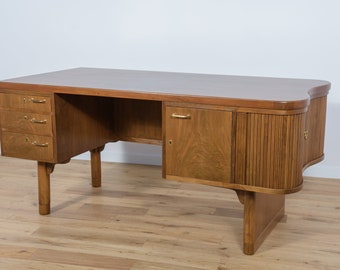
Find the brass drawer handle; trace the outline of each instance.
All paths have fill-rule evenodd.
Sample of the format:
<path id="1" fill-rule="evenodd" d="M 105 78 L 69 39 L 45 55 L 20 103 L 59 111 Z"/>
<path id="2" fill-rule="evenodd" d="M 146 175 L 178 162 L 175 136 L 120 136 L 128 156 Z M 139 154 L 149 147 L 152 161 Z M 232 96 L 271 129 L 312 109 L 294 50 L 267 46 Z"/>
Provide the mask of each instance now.
<path id="1" fill-rule="evenodd" d="M 39 143 L 35 141 L 34 140 L 31 144 L 38 147 L 48 147 L 48 143 Z"/>
<path id="2" fill-rule="evenodd" d="M 31 98 L 32 103 L 40 103 L 38 104 L 46 103 L 46 99 L 39 99 Z"/>
<path id="3" fill-rule="evenodd" d="M 46 124 L 47 122 L 47 120 L 46 119 L 42 120 L 39 120 L 35 118 L 34 118 L 30 119 L 31 124 L 32 123 L 39 124 Z M 25 120 L 28 120 L 29 117 L 26 115 L 24 117 Z"/>
<path id="4" fill-rule="evenodd" d="M 189 114 L 183 115 L 175 113 L 172 113 L 171 116 L 172 118 L 183 119 L 191 119 L 191 115 Z"/>
<path id="5" fill-rule="evenodd" d="M 29 100 L 33 103 L 43 104 L 46 103 L 46 99 L 42 99 L 30 98 Z M 27 100 L 27 99 L 25 98 L 23 99 L 26 104 Z"/>
<path id="6" fill-rule="evenodd" d="M 47 120 L 46 119 L 42 120 L 38 120 L 38 119 L 33 118 L 30 120 L 32 123 L 39 124 L 46 124 L 47 122 Z"/>
<path id="7" fill-rule="evenodd" d="M 48 143 L 47 142 L 45 143 L 39 143 L 36 141 L 31 142 L 31 145 L 39 147 L 48 147 Z M 26 142 L 30 142 L 31 140 L 29 139 L 31 138 L 27 137 L 25 138 Z"/>

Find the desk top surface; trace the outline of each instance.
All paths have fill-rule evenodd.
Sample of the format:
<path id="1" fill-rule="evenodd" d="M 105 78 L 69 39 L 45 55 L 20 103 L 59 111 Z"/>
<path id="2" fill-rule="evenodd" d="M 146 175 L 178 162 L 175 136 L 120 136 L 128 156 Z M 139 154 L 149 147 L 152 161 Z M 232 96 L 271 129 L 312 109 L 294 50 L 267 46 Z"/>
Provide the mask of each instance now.
<path id="1" fill-rule="evenodd" d="M 316 80 L 274 78 L 243 76 L 215 75 L 186 73 L 143 71 L 90 68 L 76 68 L 71 69 L 10 79 L 0 82 L 0 89 L 15 90 L 31 90 L 47 92 L 130 98 L 158 100 L 165 101 L 179 101 L 232 106 L 244 106 L 248 107 L 286 110 L 299 109 L 308 106 L 310 98 L 327 95 L 330 88 L 330 83 L 326 81 Z"/>

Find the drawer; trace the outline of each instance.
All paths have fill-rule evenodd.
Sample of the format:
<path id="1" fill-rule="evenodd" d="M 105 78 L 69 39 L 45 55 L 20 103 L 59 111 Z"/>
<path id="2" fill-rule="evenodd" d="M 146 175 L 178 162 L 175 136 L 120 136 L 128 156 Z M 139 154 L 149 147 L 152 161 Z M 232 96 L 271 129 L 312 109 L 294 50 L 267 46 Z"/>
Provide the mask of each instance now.
<path id="1" fill-rule="evenodd" d="M 29 95 L 9 94 L 5 93 L 1 93 L 0 96 L 0 107 L 7 108 L 22 109 L 39 113 L 50 113 L 51 111 L 51 98 L 47 96 Z"/>
<path id="2" fill-rule="evenodd" d="M 38 114 L 22 112 L 15 111 L 11 111 L 3 110 L 0 115 L 1 118 L 2 128 L 5 131 L 12 131 L 26 133 L 30 133 L 38 135 L 43 135 L 52 136 L 52 122 L 51 115 Z"/>
<path id="3" fill-rule="evenodd" d="M 2 132 L 2 145 L 1 143 L 2 150 L 2 154 L 5 156 L 35 160 L 42 161 L 53 161 L 53 141 L 52 137 L 48 136 L 41 136 L 28 134 L 24 134 L 11 132 Z"/>

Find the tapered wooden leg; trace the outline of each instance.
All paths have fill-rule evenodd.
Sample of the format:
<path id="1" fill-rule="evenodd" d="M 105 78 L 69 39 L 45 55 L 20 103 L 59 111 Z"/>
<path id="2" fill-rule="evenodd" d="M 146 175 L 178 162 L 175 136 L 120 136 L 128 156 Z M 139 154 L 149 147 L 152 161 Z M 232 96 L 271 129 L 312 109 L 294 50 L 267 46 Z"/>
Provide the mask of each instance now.
<path id="1" fill-rule="evenodd" d="M 285 194 L 267 194 L 244 191 L 244 194 L 241 196 L 238 194 L 241 202 L 241 197 L 244 203 L 244 213 L 243 250 L 245 254 L 250 255 L 254 254 L 259 247 L 267 236 L 284 215 L 285 207 Z"/>
<path id="2" fill-rule="evenodd" d="M 96 148 L 90 151 L 91 153 L 91 167 L 92 185 L 94 187 L 101 187 L 101 152 L 104 148 L 104 146 L 101 147 L 97 148 Z"/>
<path id="3" fill-rule="evenodd" d="M 38 184 L 39 204 L 39 211 L 40 215 L 46 215 L 50 213 L 50 175 L 53 171 L 54 167 L 54 164 L 47 163 L 43 162 L 38 162 Z"/>

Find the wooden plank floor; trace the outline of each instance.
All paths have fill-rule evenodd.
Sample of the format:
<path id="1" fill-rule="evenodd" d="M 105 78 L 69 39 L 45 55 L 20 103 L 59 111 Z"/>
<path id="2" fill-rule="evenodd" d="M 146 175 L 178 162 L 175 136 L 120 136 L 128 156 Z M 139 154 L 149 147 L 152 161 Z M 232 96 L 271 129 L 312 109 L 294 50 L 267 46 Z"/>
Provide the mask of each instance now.
<path id="1" fill-rule="evenodd" d="M 242 253 L 242 223 L 243 209 L 234 192 L 229 190 L 193 184 L 162 180 L 160 167 L 150 166 L 103 163 L 103 187 L 95 189 L 90 186 L 90 166 L 88 161 L 73 161 L 65 165 L 57 165 L 51 178 L 52 200 L 52 213 L 48 216 L 39 216 L 37 206 L 37 177 L 35 162 L 0 157 L 0 269 L 8 270 L 37 269 L 77 269 L 81 270 L 98 269 L 149 269 L 153 270 L 168 269 L 185 270 L 202 269 L 228 270 L 233 269 L 328 269 L 340 269 L 340 180 L 306 178 L 304 188 L 301 192 L 287 196 L 286 205 L 286 217 L 272 232 L 254 256 L 247 256 Z"/>

